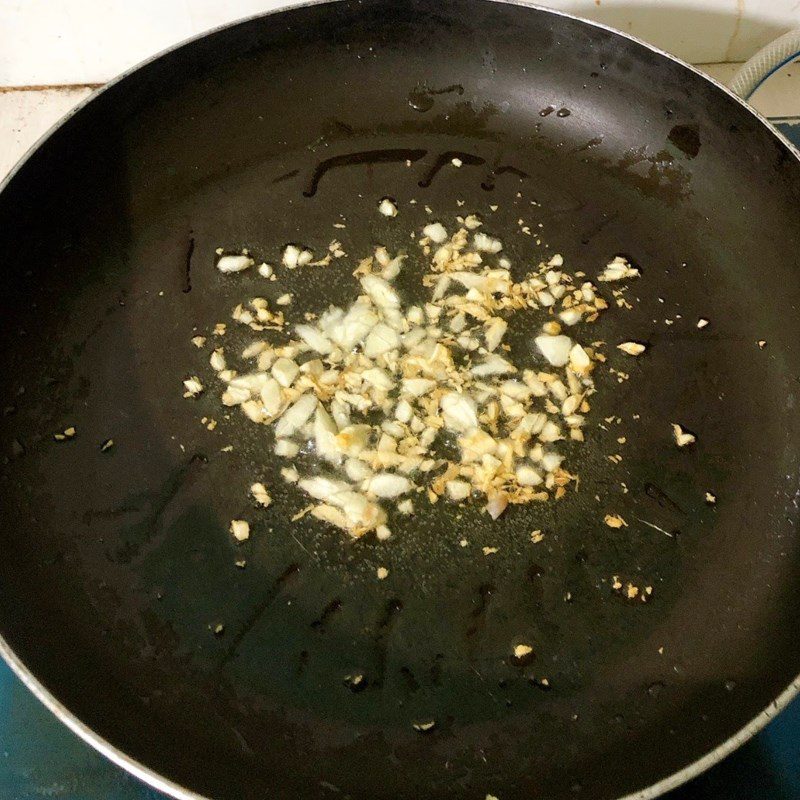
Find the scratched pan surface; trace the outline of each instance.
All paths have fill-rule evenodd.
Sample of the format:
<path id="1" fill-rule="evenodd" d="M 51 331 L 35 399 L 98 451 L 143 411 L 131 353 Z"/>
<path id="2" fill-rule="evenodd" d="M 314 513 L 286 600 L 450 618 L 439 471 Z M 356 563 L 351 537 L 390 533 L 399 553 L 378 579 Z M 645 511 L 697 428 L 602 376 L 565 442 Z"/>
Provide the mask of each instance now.
<path id="1" fill-rule="evenodd" d="M 50 137 L 0 194 L 2 434 L 0 631 L 24 664 L 73 714 L 120 751 L 189 792 L 212 798 L 593 798 L 616 798 L 659 781 L 717 747 L 767 706 L 800 672 L 797 517 L 800 164 L 743 106 L 688 69 L 613 33 L 540 10 L 487 2 L 319 5 L 244 23 L 173 51 L 106 90 Z M 409 249 L 408 294 L 421 267 L 407 233 L 427 220 L 426 203 L 437 219 L 477 210 L 504 241 L 517 273 L 558 251 L 570 266 L 594 274 L 618 251 L 642 266 L 632 310 L 609 313 L 590 336 L 651 342 L 645 358 L 609 361 L 631 375 L 623 384 L 603 370 L 592 420 L 618 414 L 622 423 L 591 428 L 579 460 L 580 489 L 556 505 L 513 509 L 493 525 L 476 507 L 423 509 L 410 521 L 394 521 L 391 543 L 353 542 L 308 520 L 286 522 L 303 501 L 278 478 L 270 431 L 221 415 L 213 385 L 197 402 L 181 399 L 181 379 L 206 372 L 207 355 L 188 344 L 248 296 L 296 293 L 289 320 L 355 296 L 352 264 L 299 271 L 270 284 L 253 273 L 224 278 L 214 269 L 215 247 L 245 247 L 272 262 L 292 239 L 322 250 L 335 235 L 354 259 L 379 242 Z M 625 601 L 610 588 L 612 576 L 654 589 L 650 603 Z M 268 513 L 249 507 L 245 489 L 258 476 L 276 495 Z M 669 434 L 674 420 L 699 434 L 696 447 L 678 451 Z M 536 359 L 524 320 L 509 335 L 519 358 Z M 239 515 L 253 521 L 251 541 L 235 547 L 226 528 Z M 397 199 L 402 214 L 387 221 L 374 208 L 385 193 Z M 510 648 L 532 642 L 536 658 L 522 666 L 510 663 Z M 601 524 L 604 513 L 621 513 L 630 526 L 617 532 Z M 367 688 L 353 693 L 343 678 L 362 672 Z M 541 234 L 541 246 L 519 231 L 519 218 Z M 51 437 L 72 424 L 77 438 L 60 444 Z M 432 719 L 437 726 L 425 736 L 411 726 Z M 719 496 L 715 509 L 702 502 L 706 489 Z M 203 415 L 220 420 L 214 432 L 199 423 Z M 538 527 L 547 538 L 533 546 L 528 533 Z"/>

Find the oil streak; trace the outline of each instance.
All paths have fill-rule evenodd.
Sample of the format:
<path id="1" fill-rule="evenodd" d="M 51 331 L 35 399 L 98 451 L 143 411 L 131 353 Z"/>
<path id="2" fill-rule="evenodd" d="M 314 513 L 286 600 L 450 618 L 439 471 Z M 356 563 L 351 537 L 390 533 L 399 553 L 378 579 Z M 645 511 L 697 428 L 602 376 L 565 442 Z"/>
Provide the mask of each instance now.
<path id="1" fill-rule="evenodd" d="M 320 632 L 324 632 L 329 619 L 342 608 L 342 603 L 340 599 L 336 598 L 327 604 L 321 613 L 319 618 L 311 623 L 312 628 Z"/>
<path id="2" fill-rule="evenodd" d="M 652 499 L 662 508 L 666 508 L 681 514 L 685 513 L 681 507 L 674 501 L 659 487 L 652 483 L 647 482 L 644 487 L 645 494 Z"/>
<path id="3" fill-rule="evenodd" d="M 180 494 L 183 489 L 190 485 L 195 476 L 208 464 L 208 458 L 200 453 L 196 453 L 175 472 L 161 496 L 155 503 L 140 525 L 135 528 L 144 534 L 140 542 L 127 542 L 115 555 L 115 559 L 120 563 L 140 563 L 142 559 L 160 545 L 163 540 L 164 533 L 161 529 L 161 521 L 166 512 L 173 502 Z"/>
<path id="4" fill-rule="evenodd" d="M 478 588 L 478 605 L 472 612 L 471 616 L 473 617 L 474 621 L 466 631 L 467 638 L 473 637 L 482 628 L 485 623 L 485 617 L 488 610 L 492 595 L 497 590 L 493 584 L 485 583 Z"/>
<path id="5" fill-rule="evenodd" d="M 408 688 L 411 693 L 415 693 L 420 689 L 420 685 L 414 676 L 412 671 L 408 666 L 404 666 L 399 670 L 405 680 Z"/>
<path id="6" fill-rule="evenodd" d="M 486 191 L 490 191 L 494 190 L 496 183 L 496 178 L 505 174 L 511 174 L 517 176 L 521 181 L 530 177 L 530 175 L 522 170 L 511 165 L 503 165 L 495 167 L 491 172 L 490 171 L 481 183 L 481 188 Z"/>
<path id="7" fill-rule="evenodd" d="M 377 666 L 372 685 L 378 687 L 382 685 L 386 670 L 387 642 L 397 617 L 404 607 L 401 600 L 395 598 L 388 601 L 376 627 L 375 641 Z"/>
<path id="8" fill-rule="evenodd" d="M 486 163 L 485 159 L 477 156 L 459 151 L 446 151 L 439 156 L 436 161 L 423 176 L 418 183 L 419 187 L 424 188 L 428 188 L 440 170 L 456 158 L 460 159 L 464 165 L 481 165 Z"/>
<path id="9" fill-rule="evenodd" d="M 240 644 L 279 594 L 286 583 L 299 573 L 300 565 L 292 562 L 275 580 L 268 591 L 255 607 L 243 626 L 232 639 L 217 669 L 223 668 L 233 657 Z"/>
<path id="10" fill-rule="evenodd" d="M 423 84 L 416 87 L 408 93 L 408 105 L 417 112 L 424 113 L 430 110 L 434 104 L 434 96 L 451 93 L 455 93 L 460 96 L 464 94 L 464 87 L 459 84 L 453 84 L 441 89 L 432 89 Z"/>
<path id="11" fill-rule="evenodd" d="M 195 247 L 195 240 L 190 231 L 190 237 L 188 242 L 184 265 L 183 284 L 182 293 L 190 293 L 192 288 L 191 279 L 192 259 Z"/>
<path id="12" fill-rule="evenodd" d="M 298 175 L 300 171 L 299 169 L 294 169 L 275 178 L 270 182 L 273 184 L 277 184 L 283 182 L 292 178 Z"/>
<path id="13" fill-rule="evenodd" d="M 336 156 L 330 158 L 323 161 L 315 168 L 303 193 L 305 197 L 313 197 L 317 192 L 321 179 L 330 171 L 337 168 L 356 165 L 368 164 L 402 162 L 409 161 L 415 162 L 424 157 L 428 151 L 420 149 L 384 149 L 380 150 L 364 151 Z"/>

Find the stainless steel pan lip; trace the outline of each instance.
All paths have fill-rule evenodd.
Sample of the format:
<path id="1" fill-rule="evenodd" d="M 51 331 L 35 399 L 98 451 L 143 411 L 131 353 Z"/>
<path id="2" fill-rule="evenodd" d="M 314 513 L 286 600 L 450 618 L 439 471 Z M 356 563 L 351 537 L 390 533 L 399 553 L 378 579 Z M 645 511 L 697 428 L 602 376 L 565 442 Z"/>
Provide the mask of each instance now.
<path id="1" fill-rule="evenodd" d="M 57 699 L 31 672 L 18 657 L 2 636 L 0 636 L 0 654 L 6 662 L 35 697 L 65 725 L 74 733 L 108 759 L 151 787 L 178 800 L 212 800 L 165 778 L 117 748 L 86 725 Z"/>
<path id="2" fill-rule="evenodd" d="M 15 653 L 4 637 L 0 634 L 0 655 L 33 695 L 75 734 L 112 762 L 151 787 L 178 800 L 212 800 L 164 777 L 120 750 L 86 725 L 56 698 L 35 676 Z M 617 800 L 652 800 L 692 779 L 720 761 L 760 731 L 800 694 L 799 674 L 780 695 L 741 729 L 708 753 L 680 770 L 645 788 L 622 797 Z M 32 155 L 69 119 L 100 95 L 135 72 L 162 57 L 202 38 L 238 24 L 261 18 L 267 18 L 286 10 L 338 3 L 344 0 L 305 0 L 263 13 L 259 13 L 224 24 L 182 41 L 140 62 L 92 93 L 58 121 L 35 142 L 0 183 L 0 194 Z M 679 58 L 636 37 L 603 24 L 564 11 L 547 8 L 527 0 L 485 0 L 491 2 L 524 7 L 576 21 L 604 31 L 636 44 L 690 71 L 711 84 L 740 105 L 770 132 L 800 163 L 800 151 L 763 116 L 745 101 L 723 84 Z"/>

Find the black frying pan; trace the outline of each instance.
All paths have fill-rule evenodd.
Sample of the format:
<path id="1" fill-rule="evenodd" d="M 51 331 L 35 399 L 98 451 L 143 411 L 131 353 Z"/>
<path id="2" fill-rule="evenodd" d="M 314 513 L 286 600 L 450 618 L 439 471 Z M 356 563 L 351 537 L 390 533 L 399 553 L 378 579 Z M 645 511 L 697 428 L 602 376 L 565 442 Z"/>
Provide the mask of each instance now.
<path id="1" fill-rule="evenodd" d="M 0 620 L 5 656 L 34 690 L 70 725 L 113 759 L 176 797 L 247 798 L 606 798 L 655 796 L 723 756 L 796 692 L 800 670 L 800 551 L 797 537 L 800 167 L 796 153 L 744 104 L 687 66 L 620 34 L 556 13 L 504 2 L 324 3 L 247 21 L 179 47 L 108 87 L 56 129 L 16 171 L 0 194 L 2 286 L 2 466 Z M 532 263 L 556 251 L 592 273 L 621 251 L 643 268 L 633 312 L 607 315 L 602 335 L 649 340 L 651 347 L 623 385 L 606 385 L 595 417 L 620 414 L 628 440 L 620 466 L 605 461 L 618 432 L 594 428 L 583 458 L 581 491 L 556 505 L 512 509 L 498 526 L 476 510 L 419 516 L 387 543 L 352 542 L 312 521 L 286 525 L 300 499 L 274 476 L 268 439 L 234 416 L 209 433 L 198 418 L 219 408 L 211 393 L 192 404 L 182 399 L 180 381 L 208 358 L 188 344 L 196 328 L 205 332 L 247 293 L 297 292 L 296 313 L 353 297 L 352 264 L 264 287 L 256 275 L 226 281 L 214 270 L 215 247 L 246 247 L 272 261 L 287 240 L 327 245 L 339 213 L 353 223 L 339 235 L 350 254 L 402 243 L 374 205 L 384 193 L 398 198 L 406 232 L 425 221 L 424 203 L 441 218 L 498 204 L 491 223 L 515 261 Z M 274 488 L 275 504 L 240 548 L 227 535 L 228 520 L 247 509 L 244 489 L 258 470 Z M 655 587 L 651 603 L 630 604 L 610 589 L 614 573 Z M 524 668 L 509 662 L 508 643 L 521 634 L 536 643 L 536 660 Z M 511 234 L 520 216 L 542 223 L 545 247 Z M 699 435 L 691 451 L 674 447 L 668 425 L 677 419 Z M 342 681 L 353 670 L 364 671 L 368 687 L 355 694 Z M 601 524 L 609 509 L 634 522 L 621 532 Z M 73 424 L 79 432 L 73 441 L 55 442 L 52 434 Z M 532 548 L 527 534 L 534 527 L 549 531 L 545 542 Z M 438 724 L 425 736 L 411 726 L 431 716 Z M 375 581 L 377 564 L 390 566 L 390 580 Z M 716 508 L 703 503 L 706 489 L 718 495 Z M 464 168 L 440 170 L 456 154 Z M 493 559 L 478 550 L 500 544 Z"/>

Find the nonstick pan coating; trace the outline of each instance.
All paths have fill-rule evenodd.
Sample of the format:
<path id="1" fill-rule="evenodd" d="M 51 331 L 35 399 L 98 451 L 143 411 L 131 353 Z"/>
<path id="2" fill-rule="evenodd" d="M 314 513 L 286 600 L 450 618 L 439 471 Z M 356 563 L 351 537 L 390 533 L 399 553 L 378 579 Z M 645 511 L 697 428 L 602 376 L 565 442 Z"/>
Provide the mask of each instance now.
<path id="1" fill-rule="evenodd" d="M 663 780 L 719 746 L 767 707 L 800 674 L 800 554 L 797 540 L 800 164 L 787 145 L 741 103 L 685 66 L 618 34 L 554 13 L 508 3 L 415 1 L 319 4 L 244 22 L 174 50 L 109 87 L 57 129 L 16 173 L 0 195 L 2 442 L 0 632 L 31 675 L 110 746 L 188 792 L 218 799 L 279 798 L 616 798 Z M 652 344 L 645 358 L 624 362 L 631 378 L 620 385 L 606 376 L 592 419 L 618 415 L 622 424 L 592 428 L 582 456 L 580 491 L 554 506 L 513 509 L 496 525 L 474 509 L 419 514 L 388 542 L 351 541 L 310 521 L 286 522 L 302 503 L 277 477 L 268 433 L 233 416 L 225 421 L 211 392 L 195 402 L 181 398 L 181 379 L 205 368 L 206 357 L 189 344 L 248 296 L 296 292 L 295 315 L 354 297 L 353 266 L 297 273 L 267 286 L 254 274 L 225 279 L 214 269 L 215 247 L 246 247 L 273 262 L 287 240 L 323 247 L 336 236 L 355 259 L 379 242 L 395 248 L 430 217 L 445 219 L 470 210 L 485 214 L 520 268 L 560 251 L 569 266 L 595 275 L 614 254 L 625 253 L 642 268 L 633 310 L 609 314 L 599 329 L 609 342 L 632 337 Z M 627 603 L 610 589 L 613 574 L 654 588 L 651 603 Z M 260 517 L 247 505 L 246 488 L 263 476 L 276 495 L 274 506 Z M 241 513 L 254 519 L 251 541 L 235 547 L 226 528 Z M 513 641 L 532 640 L 537 658 L 524 668 L 508 661 Z M 675 448 L 669 426 L 677 420 L 699 435 L 694 449 Z M 397 199 L 402 215 L 391 222 L 375 213 L 376 201 L 386 193 Z M 542 225 L 542 247 L 518 233 L 518 217 Z M 630 520 L 629 529 L 611 530 L 601 520 L 610 510 Z M 356 670 L 367 676 L 367 688 L 355 694 L 343 681 Z M 75 440 L 55 443 L 53 433 L 76 425 Z M 432 718 L 437 726 L 424 736 L 411 725 Z M 606 460 L 626 435 L 621 465 Z M 204 415 L 221 418 L 214 432 L 199 424 Z M 374 580 L 378 564 L 391 568 L 387 581 Z M 548 534 L 537 546 L 528 537 L 534 527 Z M 528 330 L 514 344 L 532 353 Z M 444 168 L 456 154 L 463 168 Z"/>

